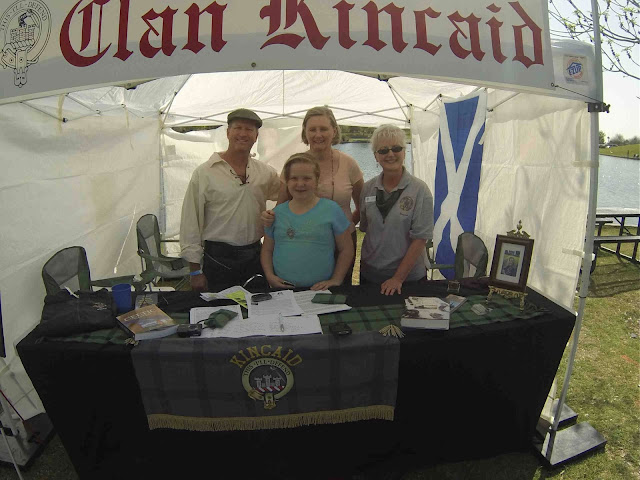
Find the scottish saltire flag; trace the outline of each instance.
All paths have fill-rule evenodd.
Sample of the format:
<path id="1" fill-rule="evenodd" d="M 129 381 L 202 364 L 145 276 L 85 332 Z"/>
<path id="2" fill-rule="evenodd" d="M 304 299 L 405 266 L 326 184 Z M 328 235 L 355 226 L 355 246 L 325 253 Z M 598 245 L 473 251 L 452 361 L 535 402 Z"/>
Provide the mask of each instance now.
<path id="1" fill-rule="evenodd" d="M 474 232 L 475 227 L 483 148 L 480 142 L 484 132 L 486 115 L 486 92 L 483 90 L 456 100 L 444 100 L 440 112 L 440 125 L 435 180 L 434 205 L 434 228 L 433 241 L 435 252 L 435 262 L 441 264 L 454 264 L 455 252 L 458 236 L 464 232 Z M 453 278 L 453 270 L 443 270 L 443 275 L 447 278 Z"/>

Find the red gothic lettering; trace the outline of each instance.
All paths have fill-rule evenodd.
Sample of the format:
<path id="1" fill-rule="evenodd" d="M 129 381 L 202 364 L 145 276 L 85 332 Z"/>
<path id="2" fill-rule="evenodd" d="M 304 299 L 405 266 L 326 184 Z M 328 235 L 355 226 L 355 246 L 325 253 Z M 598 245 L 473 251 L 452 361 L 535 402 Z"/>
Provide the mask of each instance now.
<path id="1" fill-rule="evenodd" d="M 543 64 L 542 47 L 542 29 L 531 19 L 518 2 L 508 2 L 511 6 L 525 22 L 525 25 L 513 26 L 515 40 L 516 54 L 512 60 L 519 61 L 528 68 L 534 64 Z M 524 54 L 523 32 L 523 28 L 527 28 L 531 31 L 534 45 L 534 60 L 532 60 Z"/>
<path id="2" fill-rule="evenodd" d="M 316 49 L 322 49 L 330 37 L 326 37 L 321 34 L 310 10 L 303 0 L 286 0 L 285 8 L 286 12 L 286 20 L 284 29 L 290 28 L 299 16 L 302 21 L 310 43 Z M 260 11 L 260 18 L 265 19 L 263 18 L 270 17 L 268 36 L 272 34 L 280 28 L 281 20 L 281 0 L 270 0 L 269 5 L 263 7 Z M 267 46 L 277 44 L 286 45 L 295 49 L 305 38 L 296 34 L 281 34 L 273 37 L 265 42 L 261 47 L 261 49 Z"/>
<path id="3" fill-rule="evenodd" d="M 436 45 L 428 42 L 427 37 L 426 16 L 436 19 L 442 14 L 430 8 L 420 11 L 414 11 L 416 26 L 417 40 L 414 48 L 425 50 L 425 51 L 434 56 L 443 45 Z"/>
<path id="4" fill-rule="evenodd" d="M 64 57 L 71 65 L 79 67 L 85 67 L 93 64 L 102 58 L 112 44 L 110 44 L 102 50 L 98 47 L 96 55 L 90 56 L 84 56 L 75 51 L 70 40 L 70 28 L 73 17 L 78 7 L 82 0 L 79 0 L 70 11 L 63 22 L 60 33 L 60 43 L 61 51 Z M 88 46 L 91 35 L 91 19 L 92 15 L 91 10 L 94 4 L 101 8 L 110 0 L 95 0 L 82 9 L 82 24 L 81 51 Z M 100 38 L 98 38 L 98 46 L 100 43 Z"/>
<path id="5" fill-rule="evenodd" d="M 402 52 L 408 44 L 403 39 L 402 19 L 401 15 L 404 9 L 396 6 L 392 3 L 379 10 L 374 2 L 371 1 L 361 8 L 367 13 L 368 23 L 368 39 L 363 44 L 371 47 L 378 51 L 385 47 L 386 43 L 380 39 L 379 28 L 379 13 L 385 11 L 391 18 L 391 22 L 392 44 L 394 49 L 398 52 Z"/>
<path id="6" fill-rule="evenodd" d="M 501 47 L 500 33 L 499 29 L 504 24 L 498 20 L 494 16 L 490 20 L 486 22 L 490 28 L 493 56 L 498 63 L 502 63 L 508 58 L 502 54 Z M 498 13 L 501 9 L 494 4 L 485 7 L 493 13 Z"/>
<path id="7" fill-rule="evenodd" d="M 350 30 L 349 11 L 355 6 L 343 0 L 341 0 L 339 3 L 332 7 L 338 11 L 338 21 L 339 43 L 344 49 L 350 49 L 356 42 L 350 36 Z"/>
<path id="8" fill-rule="evenodd" d="M 200 11 L 198 5 L 194 3 L 184 12 L 189 16 L 188 25 L 188 40 L 183 49 L 192 51 L 194 53 L 198 53 L 201 49 L 205 47 L 204 43 L 199 41 L 199 23 L 200 15 L 205 12 L 209 13 L 212 17 L 211 30 L 211 47 L 214 51 L 219 52 L 227 42 L 222 39 L 223 13 L 227 5 L 220 5 L 213 1 L 206 9 Z"/>
<path id="9" fill-rule="evenodd" d="M 140 51 L 142 55 L 148 58 L 152 58 L 161 50 L 166 56 L 171 56 L 176 47 L 172 42 L 173 17 L 177 11 L 168 7 L 161 13 L 156 13 L 152 8 L 140 18 L 150 27 L 142 36 L 140 40 Z M 161 35 L 150 22 L 158 18 L 162 18 L 161 47 L 153 47 L 149 40 L 149 36 L 152 31 L 157 36 Z"/>
<path id="10" fill-rule="evenodd" d="M 456 29 L 456 31 L 451 34 L 449 43 L 452 51 L 457 57 L 464 59 L 472 52 L 474 58 L 479 61 L 484 57 L 485 53 L 481 50 L 479 36 L 479 29 L 478 24 L 481 19 L 472 14 L 467 17 L 462 17 L 458 11 L 448 16 L 449 19 Z M 466 39 L 468 38 L 464 31 L 457 24 L 466 22 L 469 27 L 469 31 L 471 50 L 464 48 L 459 41 L 459 35 Z"/>
<path id="11" fill-rule="evenodd" d="M 114 57 L 124 61 L 134 52 L 127 49 L 129 5 L 129 0 L 121 0 L 119 23 L 118 45 L 118 49 Z"/>

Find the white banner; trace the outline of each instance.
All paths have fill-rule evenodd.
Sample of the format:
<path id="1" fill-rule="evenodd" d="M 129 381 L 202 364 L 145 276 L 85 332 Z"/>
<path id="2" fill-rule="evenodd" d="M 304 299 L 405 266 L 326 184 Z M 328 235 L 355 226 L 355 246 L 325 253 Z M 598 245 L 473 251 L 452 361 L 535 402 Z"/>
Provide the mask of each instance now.
<path id="1" fill-rule="evenodd" d="M 83 87 L 200 72 L 284 69 L 325 69 L 423 76 L 457 79 L 461 82 L 551 89 L 553 74 L 546 0 L 475 2 L 467 0 L 382 0 L 221 0 L 28 0 L 0 1 L 0 103 L 33 97 L 45 92 L 67 91 Z"/>

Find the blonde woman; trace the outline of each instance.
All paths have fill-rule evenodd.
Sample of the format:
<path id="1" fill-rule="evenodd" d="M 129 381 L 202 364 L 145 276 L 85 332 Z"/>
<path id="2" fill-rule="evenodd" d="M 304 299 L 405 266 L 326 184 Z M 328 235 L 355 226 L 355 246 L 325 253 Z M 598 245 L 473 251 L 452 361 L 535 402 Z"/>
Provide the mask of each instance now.
<path id="1" fill-rule="evenodd" d="M 275 220 L 271 226 L 265 228 L 265 234 L 261 254 L 261 263 L 267 280 L 273 288 L 305 287 L 314 290 L 322 290 L 341 284 L 353 260 L 354 252 L 349 233 L 350 223 L 342 210 L 336 202 L 317 196 L 318 180 L 320 176 L 320 170 L 313 156 L 309 152 L 295 154 L 289 158 L 282 170 L 291 199 L 275 207 Z"/>
<path id="2" fill-rule="evenodd" d="M 382 169 L 381 174 L 367 182 L 363 188 L 360 203 L 361 214 L 360 229 L 366 233 L 362 246 L 360 271 L 361 275 L 361 283 L 375 283 L 381 285 L 381 293 L 387 295 L 401 292 L 403 283 L 425 279 L 426 271 L 424 259 L 426 242 L 433 237 L 433 197 L 426 184 L 409 173 L 404 166 L 406 143 L 404 130 L 392 125 L 382 125 L 372 133 L 371 145 L 376 161 Z"/>
<path id="3" fill-rule="evenodd" d="M 357 238 L 355 225 L 360 221 L 359 199 L 364 182 L 362 173 L 356 161 L 350 156 L 332 147 L 340 142 L 341 132 L 333 113 L 328 107 L 321 106 L 312 108 L 307 111 L 303 121 L 301 139 L 309 148 L 308 153 L 312 155 L 318 164 L 320 173 L 318 181 L 317 196 L 335 201 L 339 205 L 350 222 L 349 229 L 354 250 L 355 251 Z M 282 182 L 278 200 L 278 205 L 290 198 L 286 185 Z M 273 223 L 273 211 L 269 210 L 261 214 L 265 228 Z M 351 284 L 351 273 L 354 265 L 351 265 L 344 284 Z M 352 198 L 356 208 L 351 211 L 351 202 Z"/>

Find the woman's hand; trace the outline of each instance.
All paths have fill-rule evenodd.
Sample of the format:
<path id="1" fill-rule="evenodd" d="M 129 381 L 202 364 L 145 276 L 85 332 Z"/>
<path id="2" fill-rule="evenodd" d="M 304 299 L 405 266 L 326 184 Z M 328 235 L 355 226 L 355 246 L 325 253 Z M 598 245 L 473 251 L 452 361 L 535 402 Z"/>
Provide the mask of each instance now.
<path id="1" fill-rule="evenodd" d="M 311 287 L 310 289 L 315 291 L 320 290 L 326 290 L 333 286 L 338 286 L 342 283 L 336 280 L 332 279 L 329 279 L 329 280 L 318 282 L 312 286 Z"/>
<path id="2" fill-rule="evenodd" d="M 401 294 L 401 290 L 403 282 L 396 278 L 397 277 L 392 277 L 384 282 L 381 286 L 381 293 L 385 295 L 392 295 L 395 293 Z"/>
<path id="3" fill-rule="evenodd" d="M 285 283 L 285 281 L 281 278 L 274 274 L 272 275 L 268 275 L 267 273 L 266 277 L 269 284 L 272 288 L 294 289 L 293 288 L 295 287 L 290 283 Z"/>
<path id="4" fill-rule="evenodd" d="M 356 225 L 359 223 L 360 219 L 360 212 L 359 208 L 357 208 L 353 211 L 352 216 L 352 220 L 354 225 Z"/>
<path id="5" fill-rule="evenodd" d="M 266 210 L 261 213 L 261 214 L 260 218 L 263 225 L 263 227 L 271 227 L 274 222 L 275 218 L 275 213 L 271 210 Z"/>

